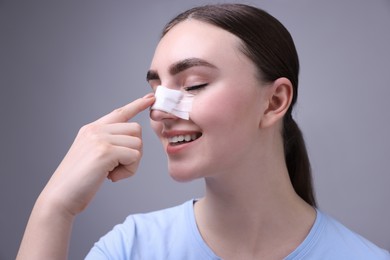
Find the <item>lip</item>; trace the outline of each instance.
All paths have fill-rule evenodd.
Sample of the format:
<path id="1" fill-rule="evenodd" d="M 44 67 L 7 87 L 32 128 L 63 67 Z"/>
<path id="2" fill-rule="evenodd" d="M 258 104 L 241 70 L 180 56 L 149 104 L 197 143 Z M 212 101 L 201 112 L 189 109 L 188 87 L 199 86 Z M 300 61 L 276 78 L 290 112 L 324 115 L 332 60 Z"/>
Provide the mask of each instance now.
<path id="1" fill-rule="evenodd" d="M 173 131 L 167 131 L 162 133 L 162 135 L 166 140 L 167 142 L 166 151 L 168 155 L 175 155 L 183 152 L 183 151 L 188 149 L 198 141 L 200 137 L 193 141 L 180 144 L 172 145 L 168 142 L 168 138 L 169 138 L 180 135 L 189 135 L 196 134 L 198 135 L 202 132 L 198 131 L 192 131 L 180 130 L 177 130 Z"/>

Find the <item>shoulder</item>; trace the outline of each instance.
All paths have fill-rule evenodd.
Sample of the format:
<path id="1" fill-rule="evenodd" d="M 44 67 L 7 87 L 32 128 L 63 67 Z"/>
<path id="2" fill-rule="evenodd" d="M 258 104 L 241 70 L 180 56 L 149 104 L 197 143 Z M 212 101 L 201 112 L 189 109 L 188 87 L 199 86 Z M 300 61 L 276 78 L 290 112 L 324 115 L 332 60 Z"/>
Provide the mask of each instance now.
<path id="1" fill-rule="evenodd" d="M 325 227 L 324 237 L 329 243 L 332 248 L 336 248 L 341 252 L 345 251 L 345 254 L 352 252 L 363 259 L 390 259 L 390 256 L 388 252 L 380 248 L 365 238 L 351 230 L 342 224 L 338 221 L 324 213 L 321 213 L 325 219 L 326 224 Z"/>
<path id="2" fill-rule="evenodd" d="M 317 209 L 317 219 L 308 237 L 304 242 L 304 248 L 300 255 L 305 257 L 295 259 L 317 259 L 320 255 L 322 259 L 368 259 L 389 260 L 390 256 L 388 252 L 380 248 L 360 235 L 349 229 L 338 221 Z"/>

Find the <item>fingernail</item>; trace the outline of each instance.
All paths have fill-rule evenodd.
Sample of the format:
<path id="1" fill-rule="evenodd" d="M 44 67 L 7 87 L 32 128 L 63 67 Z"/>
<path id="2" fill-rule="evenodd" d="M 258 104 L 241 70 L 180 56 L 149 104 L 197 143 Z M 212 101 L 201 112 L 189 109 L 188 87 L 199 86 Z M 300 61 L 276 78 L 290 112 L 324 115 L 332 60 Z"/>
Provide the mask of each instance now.
<path id="1" fill-rule="evenodd" d="M 153 97 L 154 97 L 154 93 L 149 93 L 147 94 L 142 98 L 147 99 Z"/>

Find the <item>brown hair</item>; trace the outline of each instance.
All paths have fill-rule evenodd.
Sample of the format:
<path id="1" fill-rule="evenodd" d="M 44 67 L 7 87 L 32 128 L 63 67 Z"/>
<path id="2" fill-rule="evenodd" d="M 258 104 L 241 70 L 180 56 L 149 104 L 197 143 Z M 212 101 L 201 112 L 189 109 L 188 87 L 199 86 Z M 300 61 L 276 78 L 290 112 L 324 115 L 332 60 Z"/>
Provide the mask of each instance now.
<path id="1" fill-rule="evenodd" d="M 316 206 L 311 174 L 311 168 L 304 140 L 301 131 L 292 116 L 292 109 L 298 97 L 298 85 L 299 61 L 297 53 L 292 37 L 286 28 L 275 18 L 263 10 L 250 6 L 242 4 L 218 4 L 196 7 L 188 10 L 178 15 L 167 24 L 163 31 L 163 36 L 173 27 L 177 24 L 187 19 L 194 19 L 214 25 L 227 31 L 235 35 L 243 41 L 241 51 L 254 62 L 259 71 L 258 75 L 263 82 L 272 82 L 281 77 L 285 77 L 289 79 L 293 86 L 293 95 L 292 102 L 283 120 L 283 130 L 282 134 L 284 146 L 285 159 L 291 182 L 297 194 L 308 203 L 313 206 Z"/>

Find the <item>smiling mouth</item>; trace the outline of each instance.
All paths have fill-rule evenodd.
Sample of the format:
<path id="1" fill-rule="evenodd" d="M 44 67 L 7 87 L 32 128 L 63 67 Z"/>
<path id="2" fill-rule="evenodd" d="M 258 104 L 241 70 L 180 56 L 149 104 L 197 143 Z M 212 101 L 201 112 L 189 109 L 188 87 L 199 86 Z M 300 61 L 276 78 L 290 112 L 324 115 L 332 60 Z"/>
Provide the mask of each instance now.
<path id="1" fill-rule="evenodd" d="M 199 138 L 203 134 L 199 133 L 195 133 L 193 134 L 189 134 L 173 136 L 168 138 L 169 145 L 178 145 L 186 143 L 189 143 Z"/>

